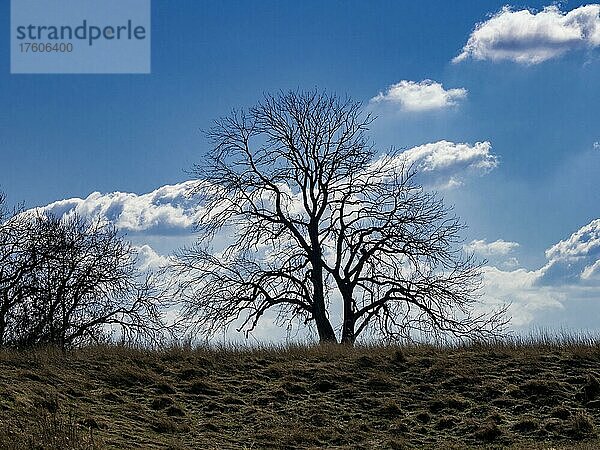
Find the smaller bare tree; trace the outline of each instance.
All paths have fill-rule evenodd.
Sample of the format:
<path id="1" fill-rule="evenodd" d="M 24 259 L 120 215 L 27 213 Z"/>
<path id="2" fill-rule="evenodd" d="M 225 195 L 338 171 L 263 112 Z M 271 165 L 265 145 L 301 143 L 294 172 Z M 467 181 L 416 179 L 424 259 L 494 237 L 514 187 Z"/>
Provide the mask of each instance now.
<path id="1" fill-rule="evenodd" d="M 64 348 L 95 341 L 103 337 L 110 327 L 116 327 L 123 335 L 151 340 L 158 339 L 164 328 L 156 297 L 157 290 L 151 276 L 140 273 L 137 267 L 134 249 L 120 236 L 114 227 L 96 220 L 88 220 L 75 216 L 60 219 L 49 214 L 32 217 L 31 213 L 19 213 L 2 222 L 0 230 L 0 305 L 2 309 L 0 317 L 1 344 L 19 347 L 50 344 Z"/>

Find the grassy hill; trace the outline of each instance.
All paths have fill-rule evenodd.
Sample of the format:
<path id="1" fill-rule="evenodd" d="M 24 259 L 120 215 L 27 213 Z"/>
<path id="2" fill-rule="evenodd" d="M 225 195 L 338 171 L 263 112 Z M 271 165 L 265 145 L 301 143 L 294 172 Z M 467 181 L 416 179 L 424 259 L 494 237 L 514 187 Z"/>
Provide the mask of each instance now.
<path id="1" fill-rule="evenodd" d="M 174 349 L 154 351 L 109 346 L 84 348 L 64 354 L 51 350 L 0 352 L 0 449 L 60 449 L 141 448 L 145 449 L 308 448 L 546 448 L 600 449 L 600 345 L 572 342 L 440 348 L 426 346 L 404 347 L 301 347 L 258 349 Z"/>

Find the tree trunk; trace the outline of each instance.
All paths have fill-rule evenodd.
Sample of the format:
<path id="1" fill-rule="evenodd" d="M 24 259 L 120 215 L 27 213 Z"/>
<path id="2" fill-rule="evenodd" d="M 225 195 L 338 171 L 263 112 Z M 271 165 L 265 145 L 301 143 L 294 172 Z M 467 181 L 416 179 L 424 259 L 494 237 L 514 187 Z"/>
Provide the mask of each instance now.
<path id="1" fill-rule="evenodd" d="M 327 316 L 324 295 L 323 274 L 321 264 L 320 263 L 313 264 L 312 276 L 313 292 L 313 315 L 317 328 L 320 340 L 320 342 L 337 342 L 334 330 Z"/>
<path id="2" fill-rule="evenodd" d="M 323 273 L 322 257 L 318 232 L 318 226 L 314 222 L 309 228 L 309 235 L 312 248 L 312 254 L 310 258 L 312 268 L 311 275 L 311 279 L 313 286 L 313 317 L 315 321 L 321 343 L 326 342 L 332 342 L 337 343 L 337 339 L 332 326 L 327 316 L 325 301 L 325 295 Z"/>
<path id="3" fill-rule="evenodd" d="M 354 315 L 353 301 L 351 293 L 342 292 L 343 304 L 344 308 L 343 313 L 343 320 L 342 333 L 341 344 L 354 345 L 355 339 L 355 325 L 356 319 Z"/>

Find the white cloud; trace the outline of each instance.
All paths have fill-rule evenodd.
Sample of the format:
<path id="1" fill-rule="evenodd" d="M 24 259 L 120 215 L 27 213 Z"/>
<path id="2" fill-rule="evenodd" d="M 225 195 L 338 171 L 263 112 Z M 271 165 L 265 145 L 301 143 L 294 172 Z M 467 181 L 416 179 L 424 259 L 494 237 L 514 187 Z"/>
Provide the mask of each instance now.
<path id="1" fill-rule="evenodd" d="M 48 212 L 58 216 L 67 216 L 76 214 L 82 217 L 99 218 L 114 225 L 121 231 L 125 232 L 133 243 L 141 249 L 147 244 L 165 254 L 169 253 L 168 249 L 187 244 L 193 237 L 193 227 L 199 220 L 203 212 L 200 195 L 192 195 L 199 182 L 191 180 L 177 184 L 163 186 L 151 192 L 143 194 L 116 192 L 103 194 L 96 191 L 84 199 L 74 198 L 57 201 L 36 209 L 42 212 Z M 447 189 L 462 185 L 466 176 L 485 174 L 498 165 L 498 159 L 491 151 L 491 145 L 488 141 L 472 144 L 451 142 L 443 140 L 414 147 L 399 154 L 390 170 L 398 170 L 401 166 L 412 165 L 419 173 L 420 181 L 427 187 Z M 290 213 L 302 214 L 302 201 L 300 193 L 295 195 L 289 191 L 289 202 L 284 205 Z M 222 239 L 227 240 L 225 234 L 232 231 L 225 230 Z"/>
<path id="2" fill-rule="evenodd" d="M 96 192 L 91 194 L 85 199 L 76 198 L 58 201 L 41 208 L 42 211 L 54 213 L 59 216 L 73 214 L 77 214 L 84 217 L 99 217 L 113 224 L 122 231 L 129 232 L 142 232 L 160 234 L 180 233 L 189 230 L 193 225 L 201 212 L 197 199 L 190 195 L 191 190 L 197 183 L 193 181 L 188 181 L 179 184 L 163 186 L 149 193 L 139 195 L 132 193 L 117 192 L 106 194 Z"/>
<path id="3" fill-rule="evenodd" d="M 490 142 L 486 141 L 473 144 L 463 143 L 456 143 L 443 140 L 433 143 L 429 143 L 411 148 L 401 153 L 398 158 L 398 165 L 412 165 L 419 173 L 420 180 L 424 185 L 438 189 L 445 190 L 451 189 L 462 185 L 466 177 L 474 175 L 484 175 L 499 165 L 497 156 L 492 153 Z"/>
<path id="4" fill-rule="evenodd" d="M 556 6 L 549 6 L 536 13 L 526 9 L 514 10 L 506 6 L 488 20 L 477 25 L 459 55 L 452 60 L 456 63 L 471 58 L 479 60 L 490 60 L 494 61 L 507 60 L 525 64 L 536 64 L 562 55 L 568 51 L 585 48 L 595 48 L 600 46 L 600 4 L 589 4 L 564 13 Z"/>
<path id="5" fill-rule="evenodd" d="M 519 260 L 511 254 L 519 247 L 519 244 L 515 242 L 505 241 L 501 239 L 489 243 L 484 239 L 480 240 L 474 240 L 463 246 L 464 250 L 488 261 L 493 265 L 499 268 L 510 270 L 518 268 Z"/>
<path id="6" fill-rule="evenodd" d="M 418 182 L 425 187 L 440 190 L 448 190 L 463 185 L 466 178 L 473 175 L 485 175 L 499 165 L 498 157 L 491 152 L 491 145 L 488 141 L 472 143 L 458 143 L 442 140 L 434 143 L 429 143 L 414 147 L 399 153 L 390 160 L 385 155 L 372 163 L 379 171 L 383 169 L 382 164 L 386 164 L 383 177 L 392 177 L 401 170 L 405 170 L 409 167 L 416 171 Z"/>
<path id="7" fill-rule="evenodd" d="M 597 141 L 593 143 L 593 148 L 599 150 L 600 150 L 600 141 Z"/>
<path id="8" fill-rule="evenodd" d="M 472 252 L 482 257 L 499 256 L 505 256 L 512 252 L 519 247 L 519 243 L 506 241 L 500 239 L 489 243 L 484 239 L 482 240 L 474 240 L 464 246 L 466 251 Z"/>
<path id="9" fill-rule="evenodd" d="M 456 143 L 442 140 L 437 142 L 425 144 L 420 146 L 414 147 L 402 153 L 402 156 L 410 163 L 414 164 L 421 170 L 428 172 L 435 171 L 460 170 L 469 169 L 481 173 L 486 173 L 498 166 L 498 158 L 490 152 L 491 148 L 490 142 L 477 142 L 472 145 L 465 143 Z"/>
<path id="10" fill-rule="evenodd" d="M 500 239 L 496 241 L 487 243 L 485 239 L 476 239 L 465 245 L 465 249 L 481 256 L 488 256 L 507 255 L 516 249 L 520 245 L 516 242 L 511 242 Z"/>
<path id="11" fill-rule="evenodd" d="M 519 327 L 527 325 L 534 321 L 540 312 L 557 309 L 564 310 L 564 302 L 566 295 L 562 292 L 549 288 L 543 288 L 536 285 L 539 277 L 539 271 L 528 271 L 523 269 L 504 271 L 496 267 L 487 266 L 483 268 L 484 280 L 484 294 L 483 298 L 484 304 L 492 307 L 510 303 L 509 314 L 512 318 L 511 325 L 515 327 Z"/>
<path id="12" fill-rule="evenodd" d="M 590 265 L 585 266 L 580 276 L 584 280 L 595 280 L 600 281 L 600 259 L 594 263 Z"/>
<path id="13" fill-rule="evenodd" d="M 558 243 L 554 245 L 545 252 L 546 256 L 549 260 L 561 260 L 573 258 L 587 257 L 591 254 L 595 256 L 600 256 L 600 219 L 596 219 L 581 228 L 574 233 L 566 240 L 562 240 Z"/>
<path id="14" fill-rule="evenodd" d="M 158 254 L 149 244 L 145 244 L 140 246 L 134 246 L 134 248 L 137 253 L 137 259 L 138 267 L 143 271 L 155 271 L 160 269 L 166 266 L 169 262 L 169 258 L 163 255 Z"/>
<path id="15" fill-rule="evenodd" d="M 579 323 L 588 323 L 588 318 L 596 316 L 600 307 L 600 219 L 596 219 L 575 232 L 567 240 L 562 240 L 548 249 L 545 253 L 548 262 L 539 269 L 531 271 L 522 269 L 514 270 L 503 270 L 497 267 L 488 266 L 484 268 L 484 302 L 490 307 L 494 305 L 511 303 L 510 312 L 513 317 L 512 326 L 519 327 L 533 324 L 556 327 L 566 325 L 572 328 L 579 328 Z M 507 246 L 500 246 L 502 252 Z M 595 328 L 600 328 L 596 323 Z"/>
<path id="16" fill-rule="evenodd" d="M 57 201 L 37 209 L 42 212 L 48 212 L 60 216 L 76 214 L 80 216 L 98 218 L 113 224 L 120 230 L 131 236 L 137 245 L 142 245 L 146 242 L 134 236 L 191 236 L 191 231 L 203 212 L 200 197 L 191 193 L 198 186 L 197 181 L 191 180 L 176 184 L 162 186 L 151 192 L 142 194 L 120 192 L 106 193 L 94 192 L 84 199 L 74 198 Z M 460 185 L 465 172 L 485 173 L 497 165 L 497 158 L 490 153 L 490 142 L 479 142 L 473 145 L 440 141 L 410 149 L 402 153 L 401 161 L 408 162 L 427 174 L 430 181 L 436 174 L 446 178 L 443 183 L 451 186 Z M 291 212 L 294 208 L 300 208 L 302 203 L 299 195 L 294 197 L 290 191 L 290 197 L 295 200 L 288 206 Z M 153 242 L 152 248 L 162 248 L 161 242 Z"/>
<path id="17" fill-rule="evenodd" d="M 579 229 L 566 240 L 562 240 L 547 250 L 545 254 L 548 262 L 543 269 L 543 276 L 539 283 L 551 285 L 570 283 L 576 283 L 580 281 L 592 281 L 600 279 L 600 219 L 596 219 Z"/>
<path id="18" fill-rule="evenodd" d="M 391 85 L 385 93 L 380 92 L 377 96 L 370 100 L 375 103 L 387 102 L 399 105 L 402 110 L 415 112 L 447 108 L 456 105 L 458 101 L 464 99 L 467 95 L 467 90 L 463 88 L 457 88 L 445 90 L 441 83 L 430 80 L 425 80 L 418 82 L 403 80 L 395 84 Z"/>

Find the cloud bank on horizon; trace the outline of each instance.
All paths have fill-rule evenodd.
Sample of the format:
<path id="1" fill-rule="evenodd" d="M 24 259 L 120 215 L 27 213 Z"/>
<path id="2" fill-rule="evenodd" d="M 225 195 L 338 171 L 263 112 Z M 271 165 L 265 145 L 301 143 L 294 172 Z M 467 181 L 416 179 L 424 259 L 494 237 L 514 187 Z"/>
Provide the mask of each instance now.
<path id="1" fill-rule="evenodd" d="M 520 247 L 519 243 L 499 239 L 489 242 L 485 239 L 474 240 L 464 245 L 466 250 L 490 261 L 483 269 L 484 279 L 484 307 L 494 307 L 507 303 L 511 303 L 512 327 L 538 325 L 539 316 L 551 312 L 562 312 L 569 308 L 579 308 L 584 300 L 598 300 L 597 293 L 600 286 L 600 219 L 596 219 L 573 233 L 570 237 L 549 247 L 545 253 L 547 261 L 542 267 L 531 271 L 520 266 L 513 253 Z M 167 262 L 169 255 L 158 252 L 143 238 L 163 234 L 167 231 L 182 236 L 181 243 L 188 242 L 192 236 L 193 221 L 202 207 L 188 197 L 192 180 L 184 183 L 162 187 L 150 193 L 141 195 L 120 193 L 102 195 L 96 192 L 85 199 L 73 199 L 56 202 L 40 209 L 57 214 L 84 214 L 101 217 L 118 226 L 124 231 L 135 231 L 141 269 L 156 269 Z M 599 307 L 598 302 L 594 302 L 592 307 Z"/>
<path id="2" fill-rule="evenodd" d="M 504 270 L 494 265 L 484 266 L 485 300 L 491 304 L 510 303 L 514 326 L 536 324 L 541 315 L 548 315 L 547 321 L 542 324 L 547 326 L 559 321 L 564 314 L 568 312 L 574 316 L 582 314 L 591 317 L 597 317 L 600 310 L 598 292 L 600 288 L 600 219 L 596 219 L 574 232 L 570 237 L 555 244 L 546 250 L 546 264 L 536 270 L 527 270 L 523 268 L 512 270 Z M 509 255 L 519 244 L 502 242 L 494 247 L 500 249 L 500 254 Z M 487 248 L 478 241 L 473 241 L 472 248 Z M 487 244 L 488 247 L 496 243 Z"/>
<path id="3" fill-rule="evenodd" d="M 558 6 L 548 6 L 538 12 L 533 12 L 527 9 L 515 10 L 507 5 L 487 20 L 476 25 L 461 53 L 452 60 L 455 64 L 469 59 L 499 61 L 511 61 L 522 64 L 538 64 L 563 55 L 570 51 L 600 48 L 600 4 L 591 4 L 578 7 L 568 12 L 562 12 Z"/>
<path id="4" fill-rule="evenodd" d="M 550 315 L 550 320 L 558 320 L 551 314 L 562 314 L 569 309 L 578 308 L 586 301 L 592 300 L 586 307 L 600 309 L 597 294 L 600 287 L 600 219 L 596 219 L 576 231 L 569 237 L 549 247 L 545 254 L 547 261 L 542 267 L 532 270 L 521 267 L 514 254 L 520 247 L 519 243 L 499 239 L 492 241 L 477 239 L 465 244 L 464 249 L 489 262 L 483 267 L 484 283 L 484 294 L 482 308 L 493 308 L 509 302 L 513 327 L 544 326 L 544 316 Z M 150 242 L 152 236 L 164 236 L 170 233 L 182 238 L 174 242 L 172 251 L 176 250 L 178 241 L 182 245 L 193 237 L 193 224 L 202 210 L 199 200 L 189 195 L 196 181 L 188 181 L 179 184 L 164 186 L 148 194 L 114 193 L 107 194 L 93 193 L 85 199 L 72 199 L 55 202 L 39 209 L 59 215 L 77 214 L 87 216 L 100 217 L 112 223 L 123 231 L 134 233 L 141 269 L 155 269 L 166 263 L 169 255 L 155 250 Z M 446 143 L 427 144 L 407 151 L 432 172 L 439 169 L 448 176 L 450 166 L 459 173 L 472 164 L 483 167 L 484 172 L 496 166 L 486 161 L 493 156 L 489 152 L 489 146 L 474 145 Z M 257 331 L 260 336 L 268 329 L 271 334 L 275 328 L 267 323 L 266 328 Z M 432 146 L 442 154 L 421 150 L 426 146 Z M 452 157 L 447 158 L 444 152 L 450 152 Z M 457 152 L 462 158 L 452 153 Z"/>

